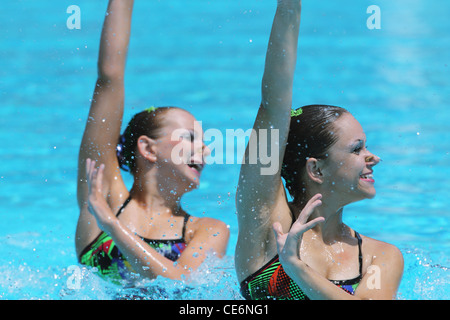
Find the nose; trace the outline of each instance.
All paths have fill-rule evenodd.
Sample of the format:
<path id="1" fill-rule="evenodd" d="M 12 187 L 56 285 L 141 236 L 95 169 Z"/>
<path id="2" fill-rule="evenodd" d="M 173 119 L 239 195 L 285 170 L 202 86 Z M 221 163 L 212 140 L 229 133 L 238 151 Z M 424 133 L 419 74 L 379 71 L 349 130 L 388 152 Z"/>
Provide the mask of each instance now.
<path id="1" fill-rule="evenodd" d="M 211 153 L 211 151 L 209 147 L 203 142 L 202 144 L 202 148 L 203 158 L 204 158 L 208 157 Z"/>
<path id="2" fill-rule="evenodd" d="M 365 160 L 367 165 L 372 166 L 374 166 L 378 164 L 381 160 L 381 158 L 375 155 L 370 153 L 370 155 L 366 156 Z"/>

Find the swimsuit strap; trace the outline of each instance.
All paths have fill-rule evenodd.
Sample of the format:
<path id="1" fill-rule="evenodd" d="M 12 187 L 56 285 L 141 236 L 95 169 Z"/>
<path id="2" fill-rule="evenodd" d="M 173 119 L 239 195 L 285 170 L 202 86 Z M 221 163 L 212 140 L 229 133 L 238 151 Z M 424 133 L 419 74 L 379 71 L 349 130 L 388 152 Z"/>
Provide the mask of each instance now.
<path id="1" fill-rule="evenodd" d="M 80 254 L 80 261 L 81 259 L 81 258 L 95 243 L 104 233 L 103 231 L 100 231 L 99 235 L 87 246 L 84 248 Z M 120 215 L 131 200 L 131 194 L 125 201 L 120 208 L 117 213 L 116 216 L 117 217 Z"/>
<path id="2" fill-rule="evenodd" d="M 186 214 L 184 218 L 184 222 L 182 232 L 182 238 L 184 241 L 185 236 L 185 232 L 187 223 L 189 218 L 190 218 L 190 215 L 186 213 Z"/>
<path id="3" fill-rule="evenodd" d="M 120 208 L 117 213 L 116 216 L 117 217 L 122 213 L 125 208 L 131 200 L 131 194 L 125 201 Z"/>
<path id="4" fill-rule="evenodd" d="M 362 253 L 362 239 L 358 232 L 355 231 L 355 235 L 358 241 L 359 255 L 359 272 L 361 276 L 362 274 L 363 256 Z"/>
<path id="5" fill-rule="evenodd" d="M 122 213 L 125 208 L 129 203 L 131 200 L 131 194 L 125 201 L 121 207 L 118 211 L 116 215 L 117 218 L 121 213 Z M 186 213 L 185 218 L 184 216 L 184 221 L 182 231 L 182 238 L 180 238 L 184 240 L 185 236 L 185 232 L 187 223 L 189 218 L 190 218 L 190 215 Z"/>
<path id="6" fill-rule="evenodd" d="M 363 254 L 362 256 L 362 239 L 359 233 L 355 231 L 355 237 L 356 237 L 358 242 L 359 256 L 359 272 L 362 277 Z M 292 221 L 291 226 L 293 225 L 295 221 L 295 217 L 292 211 L 293 210 L 290 210 Z"/>
<path id="7" fill-rule="evenodd" d="M 356 237 L 358 242 L 359 256 L 359 271 L 361 277 L 362 275 L 363 258 L 362 251 L 362 239 L 359 233 L 355 231 L 355 237 Z M 290 210 L 292 218 L 292 222 L 291 226 L 293 225 L 295 221 L 295 217 L 292 211 Z"/>

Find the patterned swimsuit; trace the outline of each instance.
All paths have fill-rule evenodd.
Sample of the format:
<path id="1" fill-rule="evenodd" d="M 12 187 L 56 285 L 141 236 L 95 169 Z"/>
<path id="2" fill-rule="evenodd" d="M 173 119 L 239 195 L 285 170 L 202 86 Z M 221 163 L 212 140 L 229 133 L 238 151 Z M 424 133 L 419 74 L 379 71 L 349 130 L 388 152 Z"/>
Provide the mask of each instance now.
<path id="1" fill-rule="evenodd" d="M 121 284 L 130 279 L 130 273 L 134 272 L 130 264 L 122 254 L 110 236 L 103 231 L 91 244 L 86 247 L 80 255 L 80 262 L 86 266 L 96 267 L 101 276 L 117 284 Z M 161 255 L 173 261 L 177 260 L 186 247 L 185 239 L 185 231 L 187 222 L 190 216 L 187 213 L 184 218 L 184 222 L 182 232 L 182 237 L 178 239 L 164 240 L 160 240 L 141 238 Z M 118 212 L 116 216 L 120 215 L 132 198 L 130 196 L 124 203 Z"/>
<path id="2" fill-rule="evenodd" d="M 241 284 L 240 290 L 243 297 L 248 300 L 310 300 L 299 286 L 286 274 L 281 264 L 277 255 L 259 270 L 245 279 Z M 359 276 L 353 279 L 345 280 L 329 280 L 333 283 L 349 293 L 353 295 L 362 277 L 362 253 L 361 248 L 362 244 L 362 240 L 359 234 L 355 231 L 355 236 L 358 240 L 359 254 Z"/>

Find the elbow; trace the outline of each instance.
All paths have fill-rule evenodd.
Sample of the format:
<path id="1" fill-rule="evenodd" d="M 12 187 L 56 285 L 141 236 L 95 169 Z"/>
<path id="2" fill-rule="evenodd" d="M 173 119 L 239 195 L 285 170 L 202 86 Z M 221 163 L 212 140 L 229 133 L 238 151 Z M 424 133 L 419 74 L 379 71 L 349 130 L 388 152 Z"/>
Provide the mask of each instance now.
<path id="1" fill-rule="evenodd" d="M 108 65 L 108 64 L 104 62 L 98 64 L 98 79 L 105 81 L 123 81 L 124 75 L 124 68 L 120 66 L 114 65 Z"/>

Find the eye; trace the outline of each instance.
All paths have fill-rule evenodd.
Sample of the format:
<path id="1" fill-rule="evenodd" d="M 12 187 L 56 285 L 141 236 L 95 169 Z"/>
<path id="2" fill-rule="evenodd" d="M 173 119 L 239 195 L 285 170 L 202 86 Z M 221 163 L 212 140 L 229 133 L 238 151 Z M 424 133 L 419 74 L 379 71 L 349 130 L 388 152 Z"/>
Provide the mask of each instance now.
<path id="1" fill-rule="evenodd" d="M 359 155 L 362 149 L 362 147 L 363 146 L 359 145 L 353 149 L 352 152 L 353 153 L 357 154 L 358 155 Z"/>
<path id="2" fill-rule="evenodd" d="M 367 150 L 368 148 L 368 146 L 366 146 L 364 141 L 363 140 L 359 140 L 359 142 L 353 147 L 351 152 L 357 155 L 359 155 L 362 150 L 365 149 Z"/>
<path id="3" fill-rule="evenodd" d="M 193 132 L 190 131 L 183 133 L 181 136 L 182 139 L 185 139 L 191 141 L 189 142 L 193 142 L 195 140 L 195 136 Z"/>

